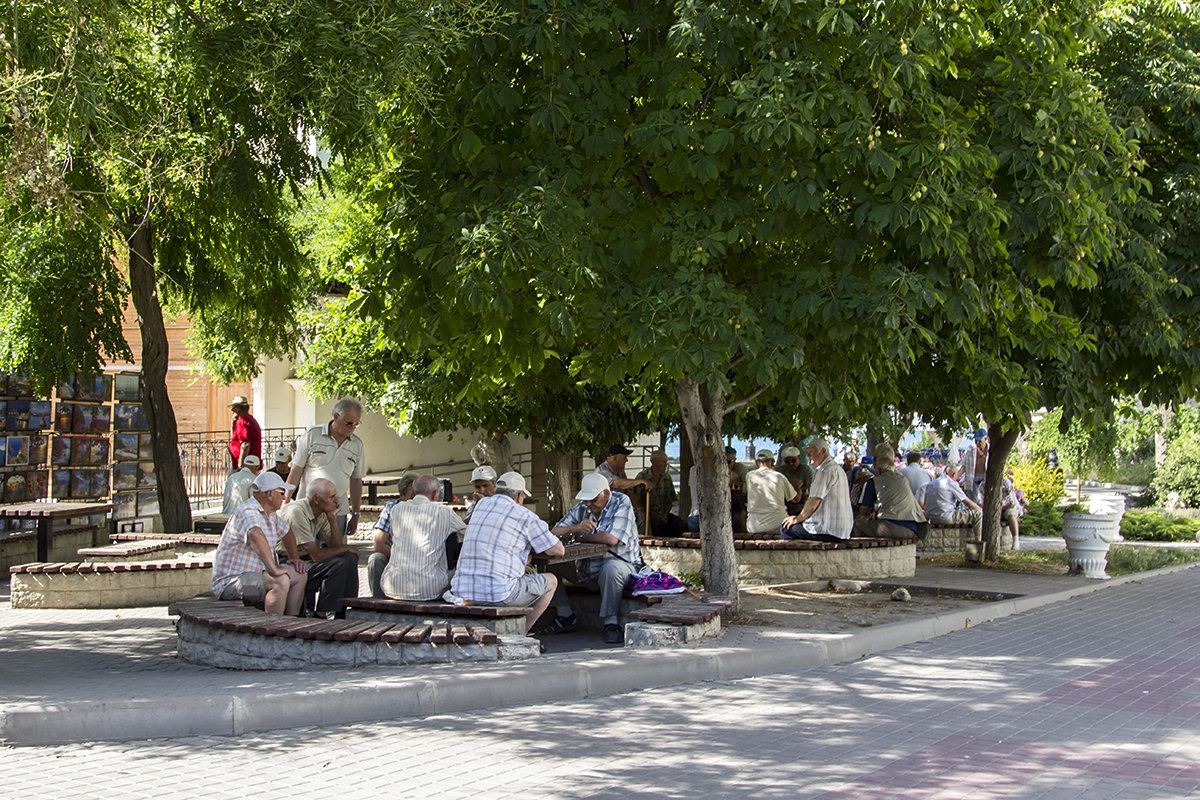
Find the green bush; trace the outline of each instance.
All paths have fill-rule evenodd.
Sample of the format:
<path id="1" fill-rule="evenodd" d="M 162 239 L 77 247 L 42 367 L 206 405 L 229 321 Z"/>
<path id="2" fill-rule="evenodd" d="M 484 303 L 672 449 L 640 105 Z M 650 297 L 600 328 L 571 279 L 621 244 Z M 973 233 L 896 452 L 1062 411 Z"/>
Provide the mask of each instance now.
<path id="1" fill-rule="evenodd" d="M 1020 530 L 1022 535 L 1035 536 L 1062 536 L 1062 517 L 1064 513 L 1075 513 L 1087 510 L 1079 504 L 1072 504 L 1065 506 L 1060 506 L 1052 502 L 1042 501 L 1034 501 L 1029 503 L 1028 509 L 1020 522 Z"/>
<path id="2" fill-rule="evenodd" d="M 1022 460 L 1012 467 L 1014 485 L 1025 493 L 1028 502 L 1044 502 L 1055 503 L 1064 496 L 1063 475 L 1050 469 L 1045 459 L 1039 458 L 1032 461 Z"/>
<path id="3" fill-rule="evenodd" d="M 1125 514 L 1121 522 L 1121 533 L 1124 538 L 1133 541 L 1177 542 L 1184 541 L 1195 541 L 1197 532 L 1200 531 L 1200 520 L 1173 516 L 1157 511 L 1132 511 Z"/>

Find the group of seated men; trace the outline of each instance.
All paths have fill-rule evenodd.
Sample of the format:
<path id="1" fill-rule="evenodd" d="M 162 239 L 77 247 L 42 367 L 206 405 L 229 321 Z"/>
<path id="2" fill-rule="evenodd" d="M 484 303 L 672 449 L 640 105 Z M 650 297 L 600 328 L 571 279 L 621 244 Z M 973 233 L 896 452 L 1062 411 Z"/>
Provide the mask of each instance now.
<path id="1" fill-rule="evenodd" d="M 641 563 L 637 519 L 629 495 L 611 490 L 609 480 L 598 471 L 584 477 L 573 508 L 552 528 L 524 505 L 528 493 L 525 479 L 516 471 L 497 476 L 490 466 L 482 466 L 472 473 L 474 495 L 465 520 L 447 505 L 437 502 L 442 488 L 439 479 L 426 474 L 403 482 L 400 498 L 389 502 L 381 514 L 367 571 L 372 596 L 415 601 L 451 601 L 480 605 L 529 607 L 527 633 L 547 608 L 554 607 L 554 619 L 536 633 L 546 635 L 574 631 L 580 626 L 560 579 L 600 591 L 604 640 L 617 644 L 624 638 L 618 624 L 619 603 L 630 574 Z M 298 615 L 309 609 L 318 616 L 342 616 L 339 599 L 358 596 L 357 548 L 345 542 L 336 518 L 341 505 L 330 481 L 316 478 L 306 485 L 305 497 L 284 505 L 284 497 L 295 488 L 273 472 L 263 472 L 250 483 L 250 499 L 236 507 L 227 524 L 214 561 L 213 592 L 219 599 L 261 600 L 267 613 Z M 561 556 L 570 542 L 601 543 L 609 549 L 602 556 L 556 565 L 541 574 L 526 570 L 531 555 Z M 320 599 L 313 600 L 316 585 L 321 586 Z"/>

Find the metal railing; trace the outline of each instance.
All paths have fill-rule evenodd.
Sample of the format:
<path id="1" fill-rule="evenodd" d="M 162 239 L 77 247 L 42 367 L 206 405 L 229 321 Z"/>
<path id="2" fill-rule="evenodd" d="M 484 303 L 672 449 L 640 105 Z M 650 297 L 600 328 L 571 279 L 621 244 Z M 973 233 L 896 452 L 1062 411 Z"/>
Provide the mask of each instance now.
<path id="1" fill-rule="evenodd" d="M 178 443 L 185 484 L 192 508 L 223 496 L 225 483 L 231 471 L 228 431 L 204 431 L 178 434 Z M 262 429 L 262 448 L 264 467 L 273 466 L 273 451 L 281 446 L 286 446 L 294 452 L 297 439 L 306 429 L 302 427 Z"/>

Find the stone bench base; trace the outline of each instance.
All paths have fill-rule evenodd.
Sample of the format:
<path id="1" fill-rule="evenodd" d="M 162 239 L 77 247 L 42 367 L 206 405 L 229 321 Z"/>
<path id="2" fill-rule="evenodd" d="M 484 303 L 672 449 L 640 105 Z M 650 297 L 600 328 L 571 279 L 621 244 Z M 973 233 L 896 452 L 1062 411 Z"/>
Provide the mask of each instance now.
<path id="1" fill-rule="evenodd" d="M 969 526 L 935 525 L 930 524 L 929 533 L 926 539 L 918 544 L 918 548 L 921 555 L 963 554 L 966 549 L 967 545 L 978 541 L 973 529 Z M 1000 552 L 1007 552 L 1012 550 L 1013 543 L 1011 534 L 1006 527 L 1002 527 L 1000 538 Z"/>
<path id="2" fill-rule="evenodd" d="M 190 663 L 233 669 L 292 669 L 316 665 L 351 666 L 492 661 L 534 657 L 539 653 L 538 643 L 521 635 L 503 637 L 481 624 L 460 619 L 455 622 L 378 622 L 360 619 L 330 620 L 281 617 L 235 603 L 212 600 L 191 600 L 173 605 L 169 612 L 178 615 L 179 657 Z"/>
<path id="3" fill-rule="evenodd" d="M 657 647 L 684 644 L 708 638 L 715 638 L 721 634 L 721 613 L 731 605 L 728 599 L 713 595 L 694 596 L 688 593 L 647 598 L 651 603 L 646 609 L 631 613 L 632 621 L 625 626 L 625 647 L 630 648 Z"/>
<path id="4" fill-rule="evenodd" d="M 841 544 L 792 540 L 743 538 L 734 541 L 739 581 L 750 585 L 792 583 L 813 580 L 851 578 L 855 579 L 909 577 L 915 573 L 916 539 L 853 538 Z M 660 539 L 642 539 L 642 556 L 646 562 L 675 575 L 699 572 L 701 567 L 700 542 L 694 538 Z"/>
<path id="5" fill-rule="evenodd" d="M 11 604 L 13 608 L 115 608 L 163 605 L 210 590 L 213 563 L 208 560 L 172 560 L 137 562 L 37 562 L 11 567 Z"/>

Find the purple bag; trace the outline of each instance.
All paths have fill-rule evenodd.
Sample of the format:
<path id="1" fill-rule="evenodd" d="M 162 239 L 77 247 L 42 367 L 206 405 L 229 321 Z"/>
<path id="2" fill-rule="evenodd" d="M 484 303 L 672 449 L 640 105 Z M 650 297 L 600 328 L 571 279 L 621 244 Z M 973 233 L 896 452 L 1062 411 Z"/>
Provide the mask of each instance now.
<path id="1" fill-rule="evenodd" d="M 687 589 L 686 585 L 670 574 L 644 566 L 630 575 L 627 586 L 628 593 L 634 597 L 653 595 L 662 595 L 683 593 Z"/>

